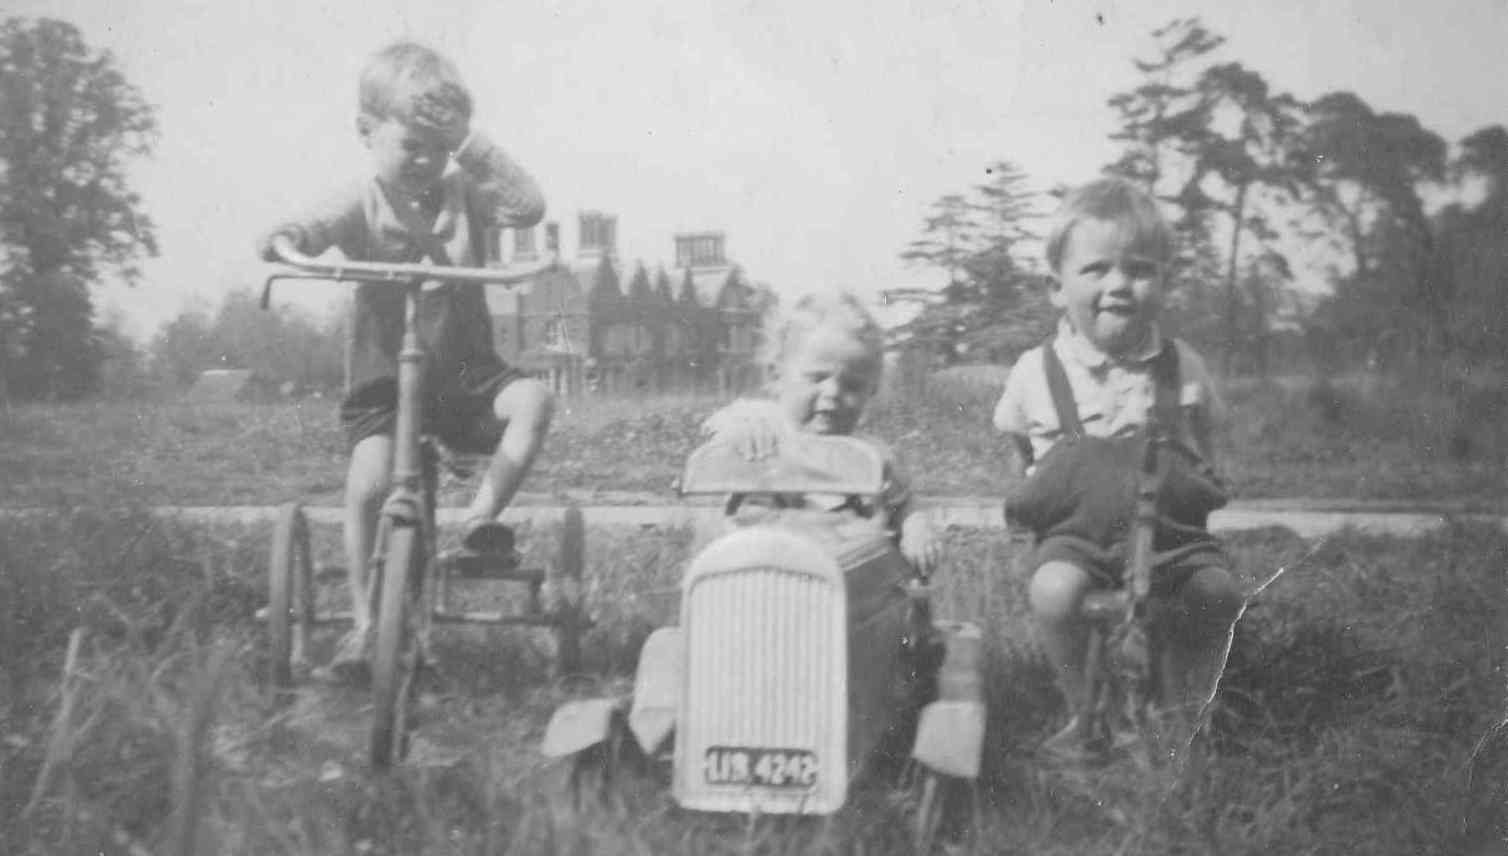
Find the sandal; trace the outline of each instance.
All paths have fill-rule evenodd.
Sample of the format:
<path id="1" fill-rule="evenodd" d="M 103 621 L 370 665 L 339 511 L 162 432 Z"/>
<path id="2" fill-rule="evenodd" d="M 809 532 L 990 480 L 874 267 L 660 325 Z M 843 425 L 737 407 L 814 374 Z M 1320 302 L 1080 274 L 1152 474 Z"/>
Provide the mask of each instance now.
<path id="1" fill-rule="evenodd" d="M 315 677 L 337 685 L 360 688 L 370 685 L 371 679 L 370 657 L 373 640 L 371 630 L 361 634 L 353 629 L 340 641 L 328 667 L 316 671 Z"/>
<path id="2" fill-rule="evenodd" d="M 1093 763 L 1102 759 L 1103 753 L 1096 748 L 1085 743 L 1079 733 L 1080 724 L 1078 717 L 1074 715 L 1061 730 L 1041 741 L 1037 747 L 1037 753 L 1043 760 L 1067 766 L 1079 766 Z"/>
<path id="3" fill-rule="evenodd" d="M 512 528 L 494 519 L 477 518 L 467 522 L 462 539 L 462 547 L 473 552 L 498 556 L 511 554 L 514 549 L 514 534 Z"/>

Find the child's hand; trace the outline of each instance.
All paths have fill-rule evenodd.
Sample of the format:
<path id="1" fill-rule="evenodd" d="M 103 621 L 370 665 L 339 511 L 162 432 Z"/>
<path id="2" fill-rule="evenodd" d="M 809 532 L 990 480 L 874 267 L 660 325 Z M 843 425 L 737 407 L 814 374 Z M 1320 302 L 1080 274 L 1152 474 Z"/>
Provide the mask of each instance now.
<path id="1" fill-rule="evenodd" d="M 450 86 L 435 92 L 427 92 L 416 99 L 413 105 L 413 124 L 431 129 L 438 135 L 449 153 L 454 154 L 465 141 L 469 133 L 469 118 L 464 108 L 466 101 L 462 90 L 450 91 L 456 87 Z"/>
<path id="2" fill-rule="evenodd" d="M 795 434 L 789 420 L 775 403 L 760 401 L 738 401 L 717 411 L 704 423 L 703 430 L 716 441 L 733 445 L 748 461 L 757 461 L 774 455 L 779 449 L 781 442 Z"/>
<path id="3" fill-rule="evenodd" d="M 931 577 L 941 560 L 941 542 L 936 536 L 929 517 L 923 513 L 912 513 L 905 517 L 901 525 L 900 550 L 921 576 Z"/>
<path id="4" fill-rule="evenodd" d="M 264 236 L 258 243 L 258 255 L 265 262 L 278 262 L 282 260 L 274 245 L 276 240 L 280 238 L 286 238 L 296 247 L 301 246 L 301 234 L 297 229 L 285 228 Z"/>

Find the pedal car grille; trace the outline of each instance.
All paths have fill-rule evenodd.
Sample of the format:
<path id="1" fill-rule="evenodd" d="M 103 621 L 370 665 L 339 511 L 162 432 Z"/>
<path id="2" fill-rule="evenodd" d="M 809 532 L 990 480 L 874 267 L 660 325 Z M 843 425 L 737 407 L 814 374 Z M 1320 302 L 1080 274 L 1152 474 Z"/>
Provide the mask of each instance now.
<path id="1" fill-rule="evenodd" d="M 841 577 L 781 567 L 757 566 L 718 571 L 698 577 L 687 591 L 682 613 L 686 657 L 674 784 L 676 799 L 685 807 L 698 810 L 779 813 L 829 813 L 844 801 L 848 776 L 845 725 L 846 697 L 846 613 Z"/>

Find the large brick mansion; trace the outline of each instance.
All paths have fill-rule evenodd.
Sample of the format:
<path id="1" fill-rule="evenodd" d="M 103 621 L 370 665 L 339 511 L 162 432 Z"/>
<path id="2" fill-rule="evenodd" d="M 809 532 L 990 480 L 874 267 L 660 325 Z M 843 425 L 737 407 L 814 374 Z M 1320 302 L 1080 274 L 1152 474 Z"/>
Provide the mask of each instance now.
<path id="1" fill-rule="evenodd" d="M 519 289 L 488 288 L 488 300 L 497 350 L 507 362 L 549 380 L 558 393 L 640 391 L 716 390 L 723 394 L 745 390 L 759 383 L 759 371 L 753 356 L 767 288 L 747 281 L 742 269 L 725 257 L 725 236 L 719 232 L 682 233 L 674 235 L 674 265 L 649 271 L 641 262 L 629 270 L 616 258 L 617 217 L 592 210 L 578 213 L 575 254 L 567 259 L 562 252 L 559 224 L 551 221 L 529 229 L 507 229 L 494 233 L 487 253 L 494 266 L 552 264 Z"/>

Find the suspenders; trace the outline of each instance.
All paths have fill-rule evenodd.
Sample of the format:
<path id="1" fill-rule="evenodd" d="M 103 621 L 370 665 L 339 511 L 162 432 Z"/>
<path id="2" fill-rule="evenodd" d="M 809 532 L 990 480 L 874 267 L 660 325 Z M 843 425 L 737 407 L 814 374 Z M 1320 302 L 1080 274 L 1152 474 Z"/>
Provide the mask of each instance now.
<path id="1" fill-rule="evenodd" d="M 1151 364 L 1154 393 L 1154 403 L 1148 414 L 1147 429 L 1155 439 L 1176 438 L 1179 425 L 1179 373 L 1177 349 L 1173 339 L 1167 339 Z M 1052 340 L 1043 345 L 1043 357 L 1046 379 L 1064 439 L 1071 442 L 1086 436 L 1066 373 Z"/>

